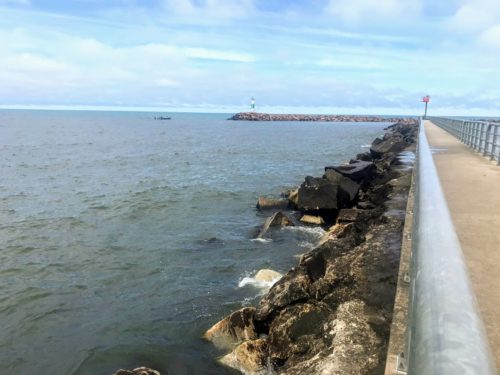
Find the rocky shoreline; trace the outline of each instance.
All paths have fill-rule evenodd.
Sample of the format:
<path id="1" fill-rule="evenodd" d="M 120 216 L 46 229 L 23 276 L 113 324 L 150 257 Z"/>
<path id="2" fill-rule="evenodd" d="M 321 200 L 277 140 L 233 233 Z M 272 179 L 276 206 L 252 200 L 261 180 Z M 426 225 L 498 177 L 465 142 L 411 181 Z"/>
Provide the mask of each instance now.
<path id="1" fill-rule="evenodd" d="M 375 139 L 369 152 L 360 154 L 346 165 L 326 167 L 324 176 L 307 178 L 296 190 L 286 193 L 284 199 L 259 198 L 257 209 L 273 212 L 258 234 L 259 238 L 271 237 L 276 228 L 291 225 L 319 225 L 328 230 L 314 249 L 302 255 L 298 264 L 276 282 L 256 307 L 247 307 L 232 313 L 209 329 L 203 337 L 228 352 L 218 362 L 247 374 L 383 374 L 397 282 L 400 250 L 407 198 L 411 180 L 411 169 L 406 160 L 414 149 L 417 136 L 417 120 L 404 120 L 389 126 L 384 137 Z M 277 277 L 271 270 L 263 270 L 260 275 Z"/>
<path id="2" fill-rule="evenodd" d="M 385 122 L 411 124 L 415 122 L 415 119 L 411 118 L 391 118 L 376 116 L 337 115 L 321 115 L 299 114 L 272 114 L 253 112 L 241 112 L 232 116 L 227 120 L 244 121 L 299 121 L 322 122 Z"/>

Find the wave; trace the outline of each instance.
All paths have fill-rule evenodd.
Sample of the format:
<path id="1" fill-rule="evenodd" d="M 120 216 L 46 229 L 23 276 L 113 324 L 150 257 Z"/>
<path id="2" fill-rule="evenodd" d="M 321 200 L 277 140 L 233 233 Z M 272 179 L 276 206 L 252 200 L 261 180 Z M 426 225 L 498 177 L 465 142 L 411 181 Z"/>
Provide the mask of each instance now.
<path id="1" fill-rule="evenodd" d="M 272 239 L 258 238 L 253 238 L 255 239 L 251 239 L 250 241 L 255 242 L 265 243 L 269 243 L 272 242 Z"/>
<path id="2" fill-rule="evenodd" d="M 245 287 L 245 286 L 249 285 L 262 290 L 261 292 L 262 294 L 264 293 L 272 287 L 281 277 L 282 276 L 280 276 L 268 281 L 264 281 L 258 280 L 253 276 L 244 276 L 238 283 L 238 287 L 241 288 Z"/>

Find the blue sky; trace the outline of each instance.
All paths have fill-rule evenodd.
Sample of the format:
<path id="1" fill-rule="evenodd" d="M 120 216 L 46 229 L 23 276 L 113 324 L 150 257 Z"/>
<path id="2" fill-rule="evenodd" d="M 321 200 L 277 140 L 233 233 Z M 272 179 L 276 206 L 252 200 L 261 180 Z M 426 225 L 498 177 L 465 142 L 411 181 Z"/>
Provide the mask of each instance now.
<path id="1" fill-rule="evenodd" d="M 221 111 L 230 112 L 248 109 L 250 98 L 255 96 L 258 110 L 278 112 L 411 114 L 421 113 L 420 96 L 431 94 L 431 109 L 437 115 L 500 115 L 500 0 L 484 0 L 279 0 L 0 0 L 0 107 L 109 108 Z"/>

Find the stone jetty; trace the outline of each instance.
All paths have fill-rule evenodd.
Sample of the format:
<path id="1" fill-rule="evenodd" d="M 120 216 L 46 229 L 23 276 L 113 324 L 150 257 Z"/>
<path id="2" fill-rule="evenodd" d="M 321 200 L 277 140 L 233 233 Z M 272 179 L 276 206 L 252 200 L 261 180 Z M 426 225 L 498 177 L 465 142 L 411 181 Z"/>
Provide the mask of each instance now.
<path id="1" fill-rule="evenodd" d="M 261 201 L 261 209 L 269 210 L 273 206 L 286 212 L 272 215 L 283 225 L 293 221 L 300 225 L 320 225 L 326 229 L 326 234 L 314 249 L 302 255 L 298 264 L 281 277 L 255 307 L 246 307 L 231 314 L 206 331 L 204 338 L 225 349 L 227 353 L 219 359 L 220 363 L 249 375 L 276 373 L 289 375 L 310 374 L 372 374 L 383 373 L 391 323 L 397 282 L 400 252 L 407 197 L 411 181 L 411 170 L 399 156 L 400 152 L 414 150 L 417 136 L 417 121 L 405 120 L 390 126 L 384 136 L 374 141 L 369 152 L 359 154 L 347 164 L 326 167 L 324 176 L 317 177 L 308 176 L 298 188 L 287 193 L 288 206 L 280 201 L 266 205 Z M 334 121 L 348 121 L 353 117 L 336 117 Z M 302 115 L 278 115 L 283 120 Z M 259 118 L 262 114 L 240 114 L 247 119 L 255 115 Z M 300 219 L 308 215 L 307 224 L 301 224 Z M 272 228 L 267 228 L 268 235 L 272 236 Z M 360 116 L 363 121 L 376 121 Z"/>
<path id="2" fill-rule="evenodd" d="M 370 116 L 344 115 L 323 115 L 301 114 L 272 114 L 253 112 L 242 112 L 234 115 L 227 120 L 244 121 L 290 121 L 333 122 L 379 122 L 402 123 L 407 124 L 414 123 L 416 119 L 410 118 L 398 118 L 394 117 Z"/>

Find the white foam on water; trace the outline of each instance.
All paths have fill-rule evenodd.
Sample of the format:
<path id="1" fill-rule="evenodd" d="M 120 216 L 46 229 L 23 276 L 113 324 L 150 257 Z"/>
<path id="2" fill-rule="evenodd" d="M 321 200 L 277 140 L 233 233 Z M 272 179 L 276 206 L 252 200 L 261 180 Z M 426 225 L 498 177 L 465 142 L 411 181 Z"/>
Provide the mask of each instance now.
<path id="1" fill-rule="evenodd" d="M 251 239 L 252 242 L 269 243 L 272 242 L 272 239 L 258 238 L 254 238 L 256 239 Z"/>
<path id="2" fill-rule="evenodd" d="M 239 288 L 242 288 L 246 286 L 251 286 L 259 290 L 258 295 L 263 295 L 282 277 L 280 276 L 268 281 L 264 281 L 255 279 L 256 272 L 252 272 L 252 274 L 248 273 L 241 279 L 239 280 L 238 285 Z"/>
<path id="3" fill-rule="evenodd" d="M 361 148 L 369 148 L 372 146 L 368 144 L 364 144 L 366 145 L 361 145 Z"/>
<path id="4" fill-rule="evenodd" d="M 318 226 L 314 227 L 302 226 L 295 226 L 293 227 L 289 227 L 283 228 L 286 230 L 302 232 L 306 234 L 311 235 L 320 239 L 326 232 L 324 229 Z"/>

